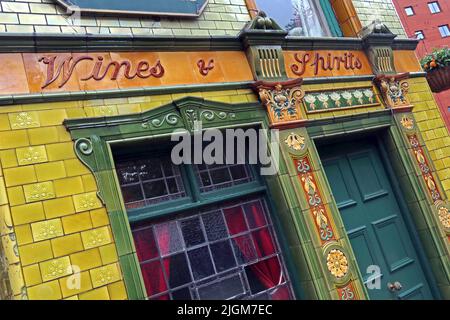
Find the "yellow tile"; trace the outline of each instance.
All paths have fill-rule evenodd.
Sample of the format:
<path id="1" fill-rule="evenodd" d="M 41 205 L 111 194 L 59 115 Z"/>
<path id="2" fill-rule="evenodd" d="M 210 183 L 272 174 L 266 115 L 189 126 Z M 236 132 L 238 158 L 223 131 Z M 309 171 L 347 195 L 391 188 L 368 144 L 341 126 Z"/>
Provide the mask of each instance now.
<path id="1" fill-rule="evenodd" d="M 67 234 L 78 232 L 90 229 L 92 229 L 92 224 L 89 212 L 84 212 L 86 213 L 81 213 L 68 216 L 62 218 L 63 228 L 64 226 L 64 232 Z"/>
<path id="2" fill-rule="evenodd" d="M 9 234 L 13 232 L 13 226 L 12 219 L 10 211 L 10 207 L 7 205 L 2 205 L 4 206 L 0 206 L 0 235 L 5 235 Z"/>
<path id="3" fill-rule="evenodd" d="M 51 110 L 39 111 L 37 112 L 40 122 L 41 126 L 47 126 L 62 125 L 63 122 L 67 117 L 66 111 L 63 109 L 53 109 Z"/>
<path id="4" fill-rule="evenodd" d="M 45 218 L 43 207 L 41 202 L 36 202 L 38 203 L 33 203 L 19 206 L 11 207 L 11 213 L 14 224 L 17 225 L 35 222 L 41 220 Z"/>
<path id="5" fill-rule="evenodd" d="M 81 239 L 80 234 L 72 234 L 74 235 L 70 235 L 54 239 L 51 240 L 51 244 L 53 249 L 54 256 L 57 257 L 68 255 L 78 252 L 82 251 L 83 247 Z"/>
<path id="6" fill-rule="evenodd" d="M 40 126 L 40 122 L 38 116 L 36 112 L 30 111 L 32 112 L 26 112 L 12 113 L 8 114 L 11 128 L 14 130 L 19 129 L 31 128 L 35 128 Z"/>
<path id="7" fill-rule="evenodd" d="M 27 289 L 28 297 L 31 300 L 58 300 L 62 298 L 61 293 L 61 289 L 58 281 L 57 280 L 49 282 L 45 283 L 44 283 Z"/>
<path id="8" fill-rule="evenodd" d="M 86 192 L 95 191 L 97 191 L 97 185 L 95 179 L 93 175 L 89 174 L 90 175 L 86 175 L 82 176 L 82 180 L 84 188 Z"/>
<path id="9" fill-rule="evenodd" d="M 22 294 L 22 290 L 25 285 L 23 277 L 22 269 L 21 265 L 17 263 L 18 264 L 9 265 L 8 274 L 10 287 L 13 294 L 14 295 Z"/>
<path id="10" fill-rule="evenodd" d="M 44 241 L 36 243 L 20 246 L 19 247 L 19 253 L 21 261 L 24 266 L 47 260 L 53 258 L 53 255 L 51 247 L 50 241 Z"/>
<path id="11" fill-rule="evenodd" d="M 28 134 L 26 130 L 16 130 L 14 131 L 6 131 L 0 132 L 0 150 L 5 149 L 9 149 L 28 146 L 30 143 L 28 136 Z"/>
<path id="12" fill-rule="evenodd" d="M 51 220 L 48 220 L 40 222 L 34 223 L 31 225 L 32 233 L 34 241 L 40 241 L 62 236 L 63 234 L 62 224 L 60 219 L 55 219 Z"/>
<path id="13" fill-rule="evenodd" d="M 9 200 L 9 204 L 12 206 L 21 205 L 26 203 L 24 193 L 22 185 L 17 187 L 11 187 L 7 189 L 8 198 Z"/>
<path id="14" fill-rule="evenodd" d="M 11 265 L 19 262 L 19 257 L 17 254 L 17 243 L 16 238 L 14 233 L 9 233 L 9 234 L 2 236 L 1 237 L 1 243 L 3 250 L 2 249 L 3 258 Z"/>
<path id="15" fill-rule="evenodd" d="M 60 198 L 49 200 L 44 201 L 43 203 L 46 217 L 50 219 L 63 216 L 68 215 L 75 213 L 75 208 L 74 210 L 73 202 L 71 197 L 67 197 L 63 198 Z"/>
<path id="16" fill-rule="evenodd" d="M 8 197 L 4 180 L 4 178 L 0 176 L 0 205 L 10 204 L 9 203 Z"/>
<path id="17" fill-rule="evenodd" d="M 15 229 L 15 231 L 17 242 L 20 245 L 28 244 L 33 242 L 33 238 L 31 230 L 30 224 L 26 224 L 24 225 L 16 226 Z"/>
<path id="18" fill-rule="evenodd" d="M 70 258 L 67 256 L 60 258 L 51 260 L 40 263 L 40 267 L 42 278 L 44 282 L 60 278 L 67 275 L 71 274 L 72 270 Z"/>
<path id="19" fill-rule="evenodd" d="M 33 166 L 26 166 L 22 167 L 5 169 L 4 172 L 5 179 L 6 183 L 6 186 L 14 186 L 26 184 L 29 184 L 37 181 L 36 178 L 36 174 L 35 170 Z"/>
<path id="20" fill-rule="evenodd" d="M 67 109 L 66 111 L 68 119 L 79 118 L 84 118 L 86 117 L 86 113 L 85 113 L 84 109 L 80 108 L 76 109 Z"/>
<path id="21" fill-rule="evenodd" d="M 54 181 L 55 189 L 57 197 L 63 197 L 76 194 L 83 193 L 84 191 L 82 179 L 81 177 L 77 176 L 78 177 L 66 178 Z"/>
<path id="22" fill-rule="evenodd" d="M 59 280 L 63 297 L 69 297 L 92 289 L 92 285 L 89 272 L 85 271 L 87 272 L 75 273 L 67 277 L 63 278 Z"/>
<path id="23" fill-rule="evenodd" d="M 27 203 L 25 201 L 25 195 L 23 192 L 23 187 L 21 186 L 17 187 L 12 187 L 7 189 L 8 197 L 9 202 L 10 206 L 16 206 Z"/>
<path id="24" fill-rule="evenodd" d="M 59 142 L 58 132 L 56 128 L 57 127 L 42 127 L 44 128 L 28 129 L 28 132 L 30 140 L 30 144 L 33 145 L 42 145 Z"/>
<path id="25" fill-rule="evenodd" d="M 101 287 L 103 288 L 96 289 L 79 295 L 79 299 L 82 300 L 110 300 L 109 295 L 107 287 Z"/>
<path id="26" fill-rule="evenodd" d="M 70 297 L 63 299 L 66 300 L 79 300 L 77 295 Z"/>
<path id="27" fill-rule="evenodd" d="M 48 161 L 45 146 L 35 146 L 33 147 L 29 147 L 16 149 L 16 152 L 19 165 L 26 165 L 40 163 Z"/>
<path id="28" fill-rule="evenodd" d="M 71 177 L 72 176 L 79 176 L 92 173 L 89 170 L 80 160 L 76 159 L 73 159 L 69 160 L 64 160 L 64 164 L 66 169 L 67 176 Z"/>
<path id="29" fill-rule="evenodd" d="M 45 200 L 55 198 L 55 192 L 53 184 L 51 181 L 47 181 L 49 182 L 35 183 L 37 184 L 26 185 L 23 187 L 25 196 L 26 202 L 33 202 Z"/>
<path id="30" fill-rule="evenodd" d="M 72 264 L 74 267 L 78 267 L 81 271 L 83 271 L 91 269 L 98 267 L 102 265 L 102 261 L 100 253 L 98 248 L 94 248 L 94 249 L 87 250 L 79 253 L 73 254 L 70 257 Z"/>
<path id="31" fill-rule="evenodd" d="M 107 245 L 99 248 L 102 261 L 104 265 L 106 264 L 110 264 L 118 261 L 118 258 L 116 248 L 114 243 Z"/>
<path id="32" fill-rule="evenodd" d="M 7 114 L 0 114 L 0 131 L 6 131 L 11 129 L 9 121 L 9 118 Z"/>
<path id="33" fill-rule="evenodd" d="M 56 127 L 57 131 L 58 139 L 59 142 L 67 142 L 72 141 L 71 135 L 70 134 L 64 126 L 60 126 Z"/>
<path id="34" fill-rule="evenodd" d="M 102 226 L 109 225 L 109 218 L 107 212 L 105 208 L 100 208 L 102 209 L 98 209 L 90 211 L 91 218 L 93 225 L 93 227 L 98 227 Z"/>
<path id="35" fill-rule="evenodd" d="M 104 245 L 111 243 L 111 237 L 110 232 L 108 227 L 103 227 L 91 230 L 82 232 L 81 235 L 83 242 L 85 248 L 88 249 Z"/>
<path id="36" fill-rule="evenodd" d="M 75 206 L 75 211 L 80 212 L 95 209 L 103 207 L 101 202 L 97 196 L 96 192 L 89 192 L 91 193 L 87 193 L 78 195 L 74 195 L 73 198 Z"/>
<path id="37" fill-rule="evenodd" d="M 119 268 L 117 263 L 112 264 L 108 265 L 105 266 L 90 270 L 91 277 L 94 288 L 102 286 L 121 280 L 121 276 Z"/>
<path id="38" fill-rule="evenodd" d="M 12 167 L 17 167 L 18 165 L 15 149 L 10 149 L 9 150 L 1 151 L 0 154 L 0 158 L 2 166 L 4 169 Z"/>
<path id="39" fill-rule="evenodd" d="M 42 283 L 41 273 L 38 264 L 36 264 L 23 268 L 23 273 L 26 285 L 29 287 L 29 286 L 33 286 Z"/>
<path id="40" fill-rule="evenodd" d="M 64 162 L 62 161 L 58 161 L 56 162 L 52 162 L 40 164 L 35 165 L 37 179 L 40 181 L 54 180 L 66 177 L 66 172 L 64 166 Z"/>
<path id="41" fill-rule="evenodd" d="M 65 143 L 50 144 L 46 146 L 47 150 L 48 157 L 50 161 L 56 161 L 61 160 L 72 159 L 76 158 L 75 152 L 74 151 L 74 147 L 72 142 L 63 142 Z"/>
<path id="42" fill-rule="evenodd" d="M 123 282 L 124 281 L 119 281 L 112 284 L 108 285 L 108 289 L 111 300 L 127 300 L 128 298 L 125 286 Z"/>

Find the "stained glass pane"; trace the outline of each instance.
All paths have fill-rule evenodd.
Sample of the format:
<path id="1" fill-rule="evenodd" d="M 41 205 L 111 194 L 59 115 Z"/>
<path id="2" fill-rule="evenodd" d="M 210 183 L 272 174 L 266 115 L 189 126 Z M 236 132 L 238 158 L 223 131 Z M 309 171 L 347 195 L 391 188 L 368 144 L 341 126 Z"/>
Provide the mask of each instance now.
<path id="1" fill-rule="evenodd" d="M 206 233 L 209 241 L 213 241 L 217 240 L 222 239 L 228 236 L 228 234 L 223 217 L 221 210 L 213 212 L 202 215 L 202 219 L 204 224 Z"/>
<path id="2" fill-rule="evenodd" d="M 277 242 L 274 236 L 270 219 L 263 199 L 259 198 L 243 202 L 228 203 L 222 208 L 217 204 L 211 207 L 178 214 L 172 218 L 164 218 L 137 225 L 132 230 L 141 267 L 149 299 L 244 299 L 289 299 L 293 297 L 289 282 L 287 279 Z"/>
<path id="3" fill-rule="evenodd" d="M 219 242 L 215 243 L 210 246 L 215 266 L 217 271 L 220 272 L 230 269 L 236 266 L 236 263 L 231 245 L 229 240 Z"/>
<path id="4" fill-rule="evenodd" d="M 214 274 L 214 270 L 210 254 L 207 246 L 189 251 L 188 255 L 190 263 L 195 280 L 199 280 Z"/>
<path id="5" fill-rule="evenodd" d="M 133 232 L 133 235 L 139 260 L 142 261 L 146 261 L 154 258 L 159 255 L 155 239 L 153 233 L 153 228 L 149 227 L 147 228 L 138 230 Z"/>
<path id="6" fill-rule="evenodd" d="M 168 223 L 160 224 L 155 226 L 155 232 L 159 248 L 162 256 L 164 256 L 172 253 L 177 252 L 183 249 L 183 242 L 178 229 L 176 222 L 170 222 Z"/>
<path id="7" fill-rule="evenodd" d="M 201 244 L 206 241 L 205 240 L 205 239 L 200 222 L 200 218 L 196 217 L 191 219 L 181 221 L 180 223 L 183 236 L 185 243 L 188 248 L 194 246 Z"/>

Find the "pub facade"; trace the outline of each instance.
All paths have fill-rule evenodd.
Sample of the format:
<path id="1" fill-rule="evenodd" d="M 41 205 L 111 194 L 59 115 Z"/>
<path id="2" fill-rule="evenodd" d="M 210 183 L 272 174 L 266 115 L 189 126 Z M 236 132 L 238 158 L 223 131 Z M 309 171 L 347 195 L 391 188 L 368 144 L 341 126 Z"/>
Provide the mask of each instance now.
<path id="1" fill-rule="evenodd" d="M 450 299 L 450 263 L 450 136 L 414 52 L 418 41 L 402 38 L 395 12 L 368 14 L 365 2 L 376 8 L 380 1 L 258 0 L 135 1 L 131 4 L 105 1 L 1 1 L 0 26 L 0 227 L 1 242 L 0 293 L 1 299 L 151 300 L 258 299 L 281 300 Z M 227 130 L 258 133 L 258 139 L 246 144 L 246 151 L 257 145 L 275 163 L 276 171 L 264 174 L 265 163 L 250 161 L 251 153 L 241 162 L 174 162 L 174 132 L 185 132 L 189 140 L 212 131 L 225 134 Z M 188 158 L 204 155 L 208 147 L 204 139 Z"/>

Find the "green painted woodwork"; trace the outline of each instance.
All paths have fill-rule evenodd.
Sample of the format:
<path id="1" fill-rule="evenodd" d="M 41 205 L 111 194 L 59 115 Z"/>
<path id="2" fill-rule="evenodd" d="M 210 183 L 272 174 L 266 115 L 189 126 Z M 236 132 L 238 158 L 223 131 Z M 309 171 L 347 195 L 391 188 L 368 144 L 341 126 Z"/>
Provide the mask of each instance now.
<path id="1" fill-rule="evenodd" d="M 320 151 L 322 162 L 343 220 L 364 281 L 368 280 L 370 273 L 366 274 L 369 266 L 376 265 L 381 268 L 381 290 L 376 289 L 368 290 L 371 299 L 429 299 L 433 297 L 412 240 L 407 230 L 402 214 L 409 214 L 408 212 L 402 213 L 378 151 L 374 142 L 364 138 L 364 140 L 321 146 Z M 387 288 L 387 283 L 400 282 L 403 286 L 400 292 L 392 293 Z"/>
<path id="2" fill-rule="evenodd" d="M 322 9 L 322 11 L 327 21 L 330 30 L 333 37 L 343 37 L 343 34 L 338 21 L 337 22 L 336 16 L 330 2 L 330 0 L 320 0 L 320 5 Z"/>
<path id="3" fill-rule="evenodd" d="M 358 115 L 337 117 L 323 118 L 308 122 L 307 130 L 315 144 L 323 139 L 332 139 L 337 137 L 354 136 L 361 134 L 377 132 L 386 150 L 386 159 L 392 167 L 392 174 L 398 183 L 399 192 L 405 200 L 407 208 L 411 214 L 412 225 L 410 229 L 412 233 L 417 235 L 420 243 L 416 245 L 424 247 L 425 255 L 424 270 L 428 277 L 436 279 L 436 287 L 432 286 L 433 295 L 439 298 L 439 293 L 443 299 L 449 299 L 450 273 L 450 266 L 449 261 L 450 251 L 447 239 L 441 230 L 437 227 L 436 216 L 436 208 L 427 199 L 427 191 L 421 180 L 413 158 L 408 148 L 407 141 L 404 135 L 405 130 L 391 114 L 391 110 L 381 110 Z M 431 269 L 427 268 L 427 262 Z"/>
<path id="4" fill-rule="evenodd" d="M 199 98 L 188 97 L 140 114 L 97 118 L 66 120 L 65 124 L 75 141 L 75 150 L 80 159 L 90 168 L 98 182 L 99 194 L 108 211 L 127 290 L 130 299 L 143 299 L 146 295 L 130 229 L 130 223 L 145 219 L 207 205 L 213 203 L 265 193 L 272 209 L 271 214 L 276 228 L 282 228 L 278 235 L 296 296 L 298 298 L 316 298 L 315 295 L 303 295 L 303 280 L 311 282 L 308 271 L 309 260 L 299 248 L 300 242 L 292 228 L 291 220 L 286 223 L 286 216 L 291 217 L 291 211 L 280 204 L 286 202 L 283 194 L 275 195 L 278 189 L 273 185 L 279 181 L 275 178 L 271 184 L 260 178 L 253 182 L 230 189 L 211 192 L 206 195 L 190 193 L 190 201 L 180 202 L 172 202 L 169 209 L 158 206 L 126 212 L 114 167 L 113 150 L 118 146 L 125 145 L 129 148 L 136 148 L 144 141 L 152 141 L 160 146 L 170 142 L 170 135 L 174 129 L 186 129 L 192 132 L 194 120 L 202 120 L 203 128 L 258 127 L 268 129 L 268 123 L 265 110 L 259 103 L 237 104 L 227 104 L 209 101 Z M 182 173 L 190 183 L 196 183 L 190 168 L 183 168 Z M 252 168 L 255 174 L 257 168 Z M 195 185 L 190 189 L 197 189 Z"/>

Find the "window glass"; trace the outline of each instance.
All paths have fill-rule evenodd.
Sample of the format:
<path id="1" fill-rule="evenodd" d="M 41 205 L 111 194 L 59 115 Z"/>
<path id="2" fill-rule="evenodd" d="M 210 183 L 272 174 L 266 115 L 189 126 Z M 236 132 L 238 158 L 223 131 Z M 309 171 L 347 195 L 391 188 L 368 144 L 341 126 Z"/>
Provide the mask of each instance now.
<path id="1" fill-rule="evenodd" d="M 319 1 L 315 0 L 256 0 L 257 7 L 268 14 L 272 18 L 293 36 L 303 36 L 314 37 L 329 36 L 330 34 L 326 21 L 322 13 Z"/>
<path id="2" fill-rule="evenodd" d="M 187 212 L 169 220 L 159 220 L 140 224 L 132 227 L 133 235 L 147 293 L 149 299 L 188 299 L 292 299 L 293 295 L 273 229 L 264 200 L 260 197 L 244 202 L 237 202 L 198 211 Z"/>
<path id="3" fill-rule="evenodd" d="M 186 196 L 179 168 L 178 166 L 173 165 L 169 156 L 150 157 L 142 155 L 132 159 L 116 160 L 116 169 L 124 200 L 127 209 L 137 208 L 159 203 L 164 201 L 178 199 Z"/>
<path id="4" fill-rule="evenodd" d="M 405 10 L 405 12 L 407 16 L 411 16 L 414 15 L 414 11 L 412 7 L 406 7 Z"/>
<path id="5" fill-rule="evenodd" d="M 425 38 L 423 32 L 424 31 L 417 31 L 415 32 L 416 38 L 416 39 L 421 40 Z"/>
<path id="6" fill-rule="evenodd" d="M 432 3 L 428 3 L 428 5 L 430 12 L 434 14 L 434 13 L 438 13 L 441 12 L 440 7 L 438 2 L 430 2 Z"/>
<path id="7" fill-rule="evenodd" d="M 448 25 L 442 25 L 444 26 L 439 26 L 439 31 L 442 37 L 449 37 L 450 35 L 450 30 Z"/>

